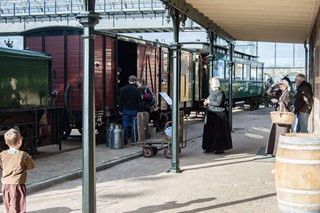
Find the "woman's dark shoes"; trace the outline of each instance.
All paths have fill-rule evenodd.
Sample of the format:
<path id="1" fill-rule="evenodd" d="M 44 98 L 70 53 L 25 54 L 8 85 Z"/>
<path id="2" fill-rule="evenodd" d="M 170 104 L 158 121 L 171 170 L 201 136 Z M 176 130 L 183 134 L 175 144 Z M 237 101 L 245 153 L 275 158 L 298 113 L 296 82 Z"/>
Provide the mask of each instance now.
<path id="1" fill-rule="evenodd" d="M 215 154 L 224 154 L 224 151 L 222 150 L 218 150 L 213 153 Z"/>
<path id="2" fill-rule="evenodd" d="M 210 153 L 210 151 L 206 150 L 202 153 Z"/>

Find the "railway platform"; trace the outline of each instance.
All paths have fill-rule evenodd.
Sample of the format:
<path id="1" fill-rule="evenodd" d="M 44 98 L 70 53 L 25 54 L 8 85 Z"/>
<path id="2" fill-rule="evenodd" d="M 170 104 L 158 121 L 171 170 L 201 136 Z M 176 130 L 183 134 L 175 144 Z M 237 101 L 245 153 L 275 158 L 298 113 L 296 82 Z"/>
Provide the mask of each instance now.
<path id="1" fill-rule="evenodd" d="M 62 149 L 60 152 L 58 145 L 51 145 L 38 148 L 38 154 L 33 156 L 33 158 L 36 164 L 36 169 L 28 171 L 27 185 L 28 193 L 31 193 L 58 183 L 68 180 L 70 180 L 81 177 L 82 172 L 82 144 L 81 135 L 75 130 L 73 130 L 73 134 L 66 140 L 62 141 Z M 141 156 L 141 148 L 135 146 L 127 145 L 122 149 L 112 149 L 106 146 L 106 144 L 97 144 L 96 149 L 96 165 L 98 171 Z"/>
<path id="2" fill-rule="evenodd" d="M 203 131 L 203 122 L 194 120 L 186 126 L 188 142 L 187 147 L 182 150 L 180 161 L 181 173 L 177 174 L 168 173 L 170 166 L 170 161 L 163 156 L 163 151 L 159 151 L 157 155 L 151 158 L 141 157 L 141 147 L 128 146 L 123 149 L 113 150 L 106 148 L 104 144 L 97 145 L 96 149 L 97 165 L 100 169 L 96 177 L 97 212 L 119 213 L 180 212 L 237 212 L 241 213 L 262 212 L 278 212 L 273 174 L 274 158 L 263 155 L 263 150 L 266 144 L 271 124 L 269 113 L 272 108 L 265 108 L 254 111 L 243 110 L 235 111 L 233 117 L 233 131 L 232 136 L 234 148 L 221 155 L 203 153 L 201 146 L 202 137 L 198 137 Z M 27 199 L 27 212 L 40 213 L 53 212 L 57 213 L 72 212 L 82 212 L 82 200 L 81 196 L 82 188 L 80 175 L 82 152 L 77 146 L 65 144 L 65 152 L 35 157 L 36 169 L 28 174 L 28 181 L 27 185 L 29 192 Z M 164 138 L 164 134 L 159 132 L 155 137 Z M 40 190 L 44 186 L 51 187 Z M 0 211 L 3 211 L 3 206 L 0 206 Z"/>

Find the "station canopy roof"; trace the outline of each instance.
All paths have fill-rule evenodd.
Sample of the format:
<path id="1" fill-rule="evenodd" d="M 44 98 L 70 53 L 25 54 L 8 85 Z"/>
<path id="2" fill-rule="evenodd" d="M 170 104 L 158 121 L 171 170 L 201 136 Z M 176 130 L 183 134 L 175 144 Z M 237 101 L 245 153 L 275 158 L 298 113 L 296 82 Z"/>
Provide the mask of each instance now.
<path id="1" fill-rule="evenodd" d="M 302 43 L 309 39 L 319 8 L 319 0 L 186 0 L 184 1 L 190 5 L 212 21 L 236 40 L 265 41 L 279 42 Z"/>

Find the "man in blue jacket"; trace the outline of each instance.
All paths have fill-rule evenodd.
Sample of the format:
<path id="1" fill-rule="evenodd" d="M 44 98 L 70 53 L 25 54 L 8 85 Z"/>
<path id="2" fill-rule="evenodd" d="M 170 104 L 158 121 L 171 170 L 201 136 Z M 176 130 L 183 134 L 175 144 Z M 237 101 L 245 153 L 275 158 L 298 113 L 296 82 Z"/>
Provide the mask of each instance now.
<path id="1" fill-rule="evenodd" d="M 135 75 L 130 75 L 128 81 L 129 79 L 129 84 L 120 89 L 120 111 L 119 113 L 123 116 L 122 121 L 124 133 L 124 144 L 126 145 L 128 141 L 128 131 L 129 125 L 130 123 L 132 128 L 131 141 L 131 145 L 135 145 L 135 135 L 133 126 L 137 124 L 134 123 L 134 119 L 137 115 L 137 113 L 143 111 L 143 103 L 141 91 L 139 89 L 136 84 L 137 79 Z"/>

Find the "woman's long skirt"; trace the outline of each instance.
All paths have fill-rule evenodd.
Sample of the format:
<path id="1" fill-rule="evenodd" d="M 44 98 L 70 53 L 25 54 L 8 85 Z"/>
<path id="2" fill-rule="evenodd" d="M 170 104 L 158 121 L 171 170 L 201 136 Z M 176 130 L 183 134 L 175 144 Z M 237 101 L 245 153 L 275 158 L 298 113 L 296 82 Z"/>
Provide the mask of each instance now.
<path id="1" fill-rule="evenodd" d="M 291 125 L 284 125 L 276 124 L 272 124 L 272 126 L 269 137 L 268 143 L 266 147 L 266 154 L 269 154 L 276 155 L 277 147 L 280 134 L 289 133 L 290 133 Z"/>
<path id="2" fill-rule="evenodd" d="M 217 151 L 222 151 L 230 149 L 232 149 L 232 141 L 230 128 L 227 113 L 227 111 L 220 112 L 216 112 L 208 111 L 207 114 L 205 121 L 204 128 L 203 139 L 202 148 L 206 151 L 210 152 Z"/>

